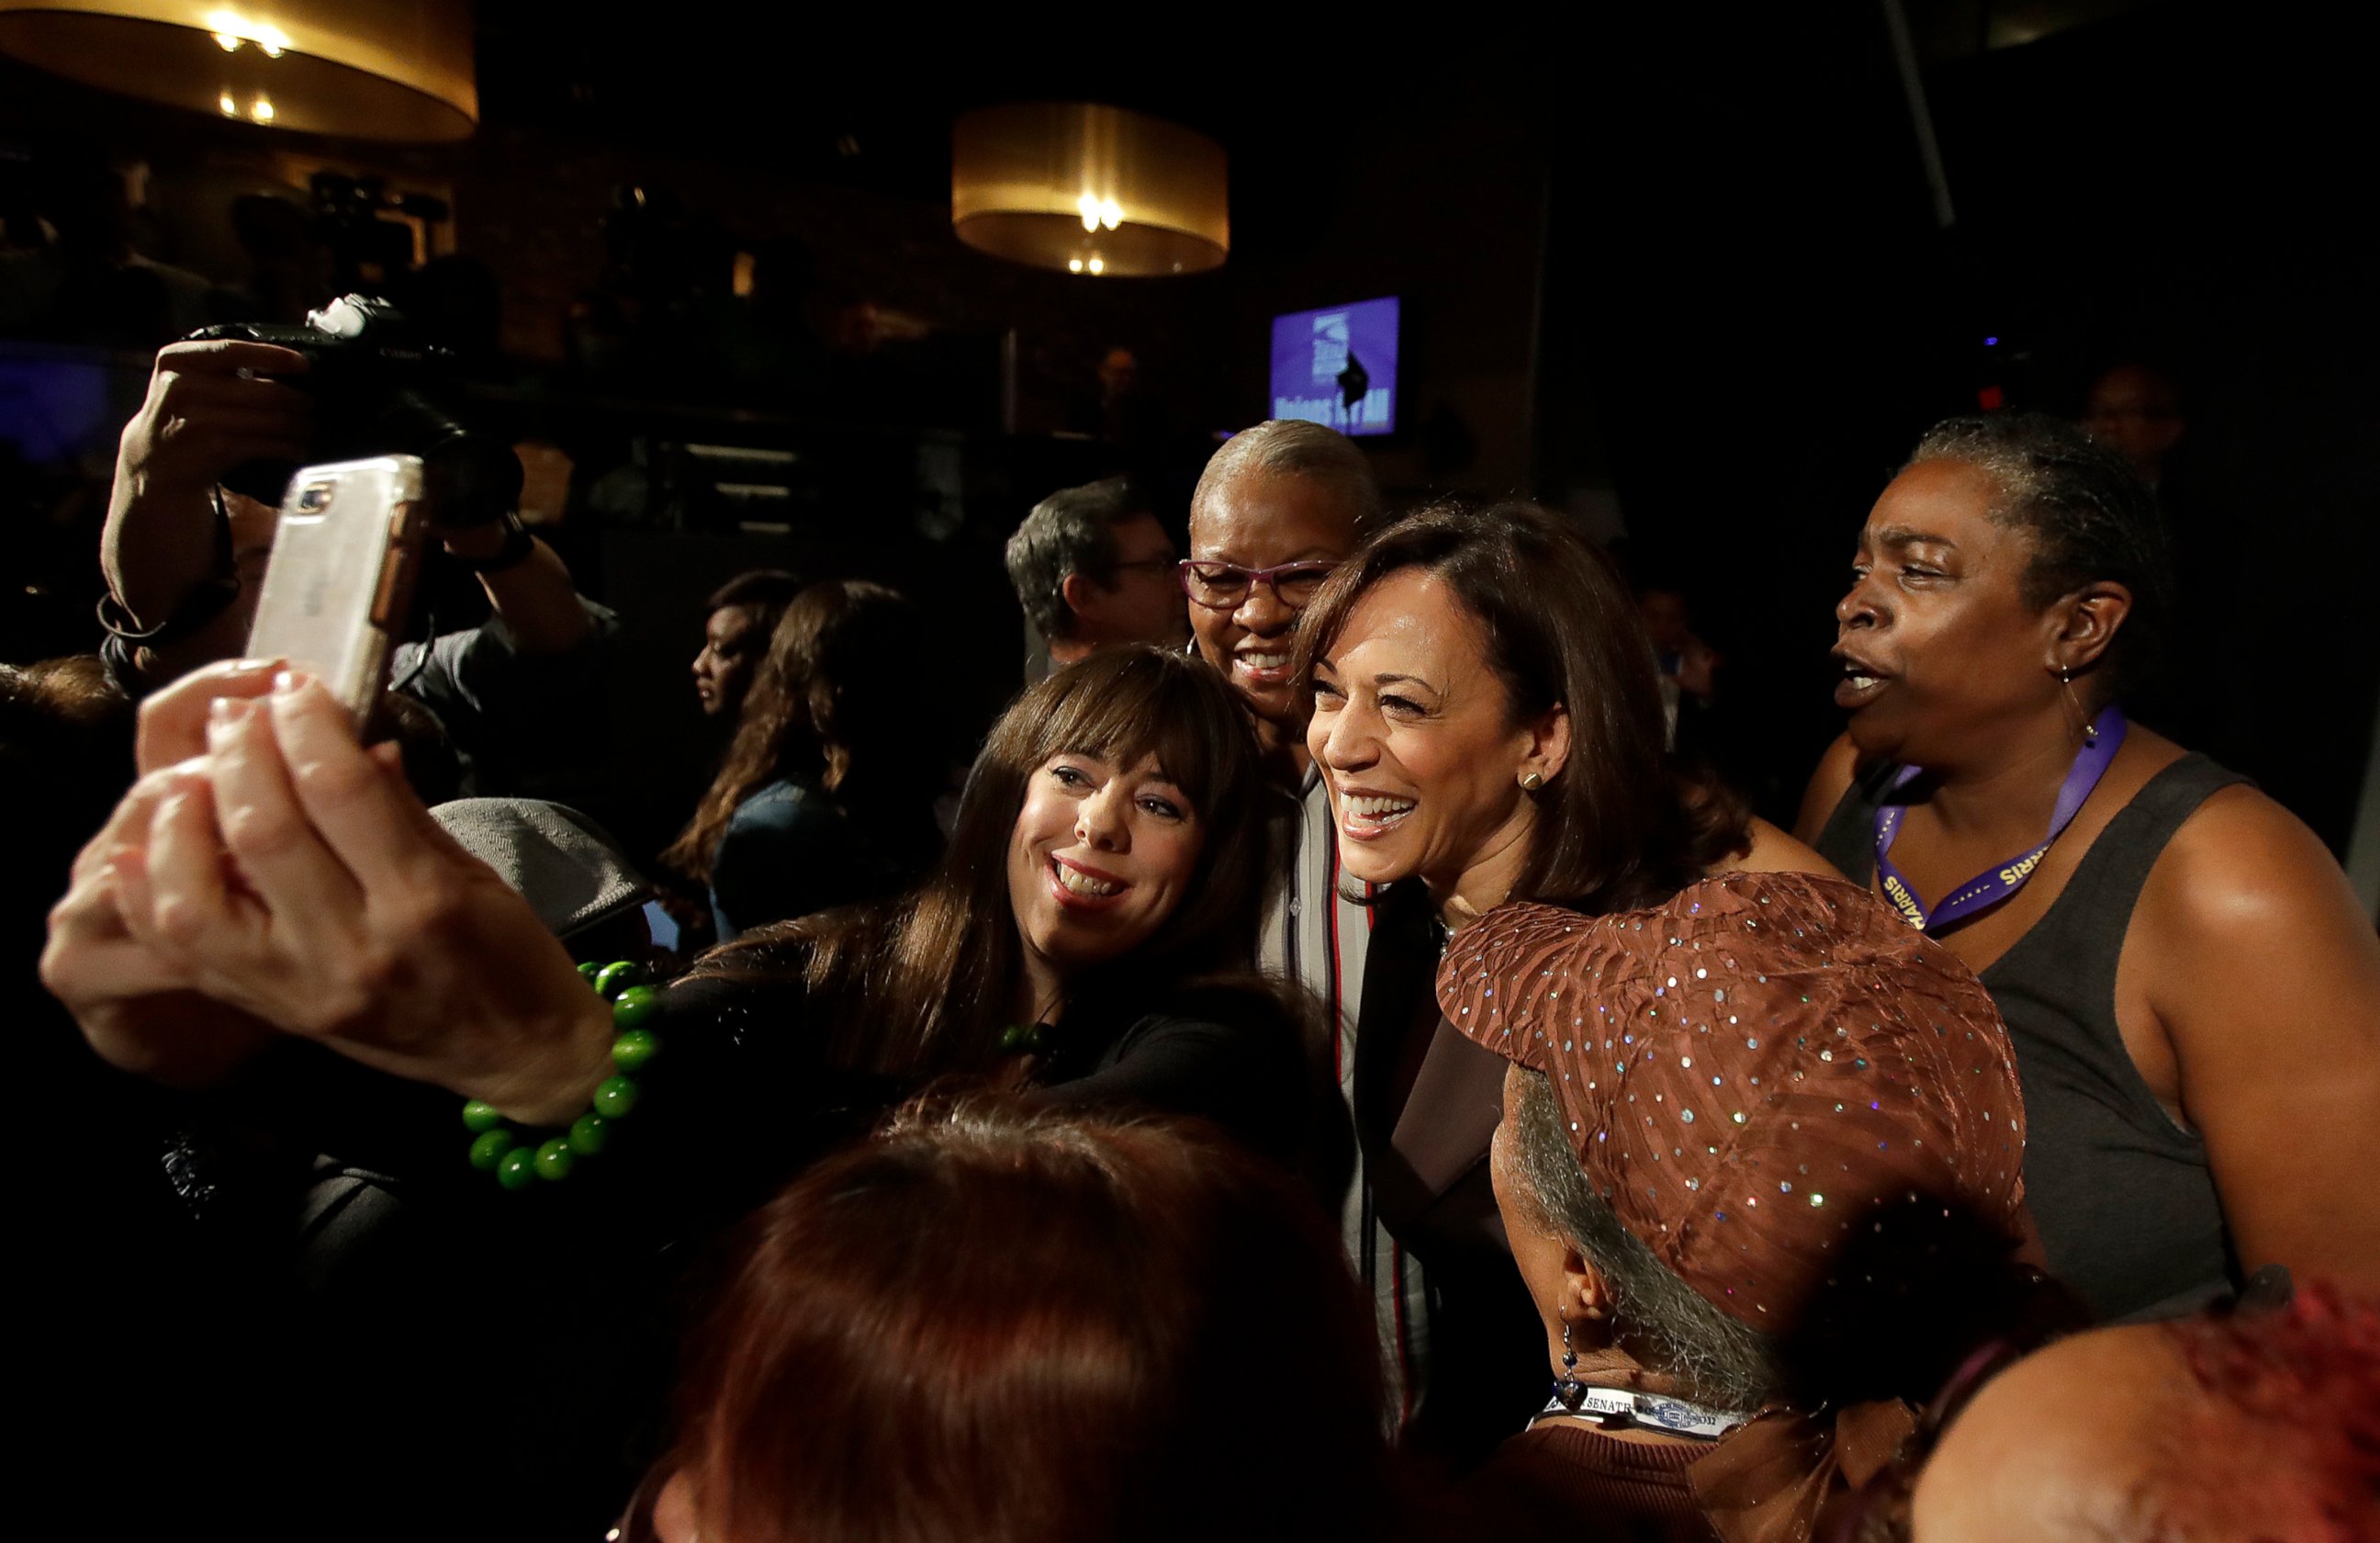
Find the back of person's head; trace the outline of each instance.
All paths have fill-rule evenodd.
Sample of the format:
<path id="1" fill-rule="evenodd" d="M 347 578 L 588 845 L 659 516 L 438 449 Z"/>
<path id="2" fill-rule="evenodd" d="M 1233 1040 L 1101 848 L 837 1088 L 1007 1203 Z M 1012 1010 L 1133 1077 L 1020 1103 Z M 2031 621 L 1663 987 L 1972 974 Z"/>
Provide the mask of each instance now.
<path id="1" fill-rule="evenodd" d="M 2020 1262 L 2009 1228 L 1939 1191 L 1911 1195 L 1906 1203 L 1873 1206 L 1862 1216 L 1865 1235 L 1843 1242 L 1837 1268 L 1826 1278 L 1746 1271 L 1730 1285 L 1728 1274 L 1675 1270 L 1583 1172 L 1560 1106 L 1545 1073 L 1516 1072 L 1515 1121 L 1507 1132 L 1513 1196 L 1550 1233 L 1565 1239 L 1601 1277 L 1627 1345 L 1644 1364 L 1720 1407 L 1750 1410 L 1779 1401 L 1809 1413 L 1862 1402 L 1896 1399 L 1921 1405 L 1974 1348 L 2021 1322 L 2072 1312 L 2069 1294 Z M 1831 1191 L 1864 1181 L 1839 1161 L 1833 1180 L 1798 1171 L 1825 1165 L 1803 1161 L 1779 1166 L 1797 1177 L 1767 1184 L 1767 1202 L 1800 1220 L 1848 1200 Z M 1753 1303 L 1755 1278 L 1785 1285 Z M 1730 1181 L 1705 1174 L 1696 1183 L 1715 1190 Z M 1734 1201 L 1757 1209 L 1763 1197 L 1746 1193 Z M 1815 1142 L 1792 1157 L 1820 1157 Z"/>
<path id="2" fill-rule="evenodd" d="M 2380 1537 L 2380 1304 L 2318 1282 L 2301 1285 L 2289 1306 L 2080 1333 L 2025 1357 L 1985 1384 L 1951 1418 L 1918 1476 L 1907 1509 L 1874 1506 L 1893 1523 L 1876 1536 L 1925 1543 L 1976 1543 L 2020 1537 L 2053 1543 L 2356 1543 Z"/>
<path id="3" fill-rule="evenodd" d="M 1298 419 L 1271 419 L 1241 431 L 1225 442 L 1208 461 L 1193 494 L 1191 505 L 1193 521 L 1212 497 L 1229 482 L 1238 478 L 1299 479 L 1330 488 L 1343 506 L 1354 529 L 1360 536 L 1379 523 L 1383 502 L 1369 459 L 1353 440 L 1325 426 Z"/>
<path id="4" fill-rule="evenodd" d="M 688 825 L 663 859 L 696 878 L 704 878 L 735 809 L 756 790 L 779 778 L 805 779 L 847 801 L 910 796 L 929 802 L 941 768 L 928 731 L 933 720 L 917 707 L 917 685 L 924 673 L 924 640 L 914 605 L 884 586 L 856 580 L 832 580 L 807 587 L 783 607 L 746 696 L 737 729 L 720 772 Z"/>
<path id="5" fill-rule="evenodd" d="M 481 796 L 443 801 L 430 809 L 431 816 L 464 847 L 528 901 L 541 921 L 579 962 L 632 958 L 640 963 L 650 940 L 641 909 L 650 889 L 615 841 L 591 818 L 570 807 L 546 800 Z"/>
<path id="6" fill-rule="evenodd" d="M 2160 475 L 2166 456 L 2180 443 L 2186 432 L 2186 404 L 2182 388 L 2171 371 L 2143 359 L 2131 358 L 2114 361 L 2093 380 L 2084 403 L 2082 425 L 2095 440 L 2116 451 L 2145 477 Z"/>
<path id="7" fill-rule="evenodd" d="M 11 936 L 38 947 L 40 914 L 54 901 L 76 850 L 103 825 L 113 806 L 134 779 L 135 705 L 113 681 L 96 654 L 72 656 L 19 666 L 0 664 L 0 796 L 10 815 L 18 872 L 8 917 L 23 916 L 27 925 L 11 927 Z"/>
<path id="8" fill-rule="evenodd" d="M 2148 1538 L 2199 1543 L 2254 1535 L 2290 1543 L 2339 1543 L 2380 1537 L 2380 1299 L 2357 1298 L 2318 1282 L 2301 1288 L 2286 1310 L 2185 1320 L 2167 1331 L 2198 1396 L 2158 1446 Z"/>
<path id="9" fill-rule="evenodd" d="M 1296 638 L 1299 679 L 1310 682 L 1314 661 L 1329 656 L 1362 596 L 1390 575 L 1415 567 L 1431 575 L 1478 624 L 1486 638 L 1487 662 L 1508 694 L 1509 723 L 1526 723 L 1560 704 L 1572 715 L 1573 755 L 1538 796 L 1531 853 L 1511 896 L 1595 911 L 1662 900 L 1744 838 L 1745 815 L 1730 798 L 1676 781 L 1666 767 L 1666 722 L 1653 648 L 1638 606 L 1610 561 L 1560 515 L 1515 501 L 1475 509 L 1449 502 L 1418 511 L 1373 534 L 1334 574 L 1309 607 Z"/>
<path id="10" fill-rule="evenodd" d="M 102 754 L 111 759 L 117 748 L 129 753 L 136 706 L 114 682 L 98 654 L 68 656 L 23 665 L 0 664 L 0 753 L 27 758 L 29 763 L 51 764 L 62 776 L 79 779 L 95 768 L 84 762 L 85 752 L 72 747 L 88 736 L 107 736 Z"/>
<path id="11" fill-rule="evenodd" d="M 1739 875 L 1696 887 L 1690 908 L 1592 920 L 1554 905 L 1502 906 L 1463 935 L 1463 968 L 1442 976 L 1437 1005 L 1468 1038 L 1511 1060 L 1495 1172 L 1509 1234 L 1564 1242 L 1564 1326 L 1600 1290 L 1598 1327 L 1647 1364 L 1739 1410 L 1779 1403 L 1807 1420 L 1897 1400 L 1922 1405 L 1972 1349 L 2034 1309 L 2040 1273 L 2022 1260 L 2025 1124 L 2016 1058 L 1991 996 L 1956 959 L 1839 881 L 1810 875 Z M 1545 1255 L 1517 1255 L 1544 1303 Z"/>
<path id="12" fill-rule="evenodd" d="M 1073 637 L 1075 620 L 1062 592 L 1065 578 L 1075 574 L 1104 583 L 1121 559 L 1114 528 L 1135 517 L 1153 515 L 1151 500 L 1127 477 L 1115 477 L 1056 492 L 1035 505 L 1006 543 L 1005 561 L 1012 585 L 1031 626 L 1047 640 Z"/>
<path id="13" fill-rule="evenodd" d="M 660 1529 L 665 1543 L 832 1543 L 904 1539 L 984 1543 L 1109 1543 L 1115 1539 L 1318 1538 L 1349 1535 L 1385 1508 L 1380 1381 L 1370 1313 L 1345 1265 L 1335 1230 L 1288 1175 L 1197 1124 L 1042 1112 L 1002 1100 L 911 1108 L 875 1139 L 819 1165 L 752 1220 L 739 1266 L 694 1346 Z"/>
<path id="14" fill-rule="evenodd" d="M 1951 461 L 1982 470 L 1994 485 L 1992 517 L 2025 532 L 2034 551 L 2021 587 L 2025 603 L 2038 610 L 2096 581 L 2121 585 L 2131 595 L 2131 608 L 2106 654 L 2109 678 L 2117 693 L 2136 686 L 2160 653 L 2175 600 L 2168 536 L 2154 493 L 2124 457 L 2070 423 L 2039 414 L 1999 414 L 1944 420 L 1923 436 L 1908 465 Z"/>
<path id="15" fill-rule="evenodd" d="M 884 586 L 864 581 L 838 580 L 808 586 L 783 609 L 750 690 L 737 738 L 750 734 L 775 747 L 781 770 L 809 770 L 785 767 L 786 757 L 816 755 L 823 760 L 820 784 L 832 793 L 861 775 L 882 778 L 915 772 L 933 759 L 907 753 L 929 717 L 917 711 L 917 693 L 926 654 L 921 618 L 908 600 Z"/>

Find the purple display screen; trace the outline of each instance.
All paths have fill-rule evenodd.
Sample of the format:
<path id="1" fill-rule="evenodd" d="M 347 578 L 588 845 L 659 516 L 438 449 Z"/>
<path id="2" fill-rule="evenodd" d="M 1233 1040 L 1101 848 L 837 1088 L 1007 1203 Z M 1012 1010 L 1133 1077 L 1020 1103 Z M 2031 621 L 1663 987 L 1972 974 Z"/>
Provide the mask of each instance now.
<path id="1" fill-rule="evenodd" d="M 1276 317 L 1273 323 L 1270 384 L 1272 418 L 1313 420 L 1350 435 L 1385 435 L 1395 430 L 1400 300 L 1390 297 Z"/>

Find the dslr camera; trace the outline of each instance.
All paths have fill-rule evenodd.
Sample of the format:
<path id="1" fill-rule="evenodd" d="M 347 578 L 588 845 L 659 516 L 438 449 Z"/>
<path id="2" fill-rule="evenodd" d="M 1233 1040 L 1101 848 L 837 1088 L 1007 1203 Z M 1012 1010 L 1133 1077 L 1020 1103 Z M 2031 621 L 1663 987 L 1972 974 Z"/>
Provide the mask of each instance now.
<path id="1" fill-rule="evenodd" d="M 289 348 L 308 356 L 310 371 L 280 380 L 315 397 L 317 463 L 394 455 L 413 455 L 423 461 L 423 495 L 430 519 L 449 529 L 480 526 L 499 521 L 517 505 L 524 476 L 509 438 L 477 428 L 447 404 L 461 395 L 457 356 L 423 341 L 396 307 L 382 299 L 352 293 L 309 315 L 305 326 L 235 323 L 200 328 L 189 339 L 252 341 Z M 233 469 L 223 485 L 270 505 L 279 506 L 297 466 L 286 462 L 251 461 Z"/>

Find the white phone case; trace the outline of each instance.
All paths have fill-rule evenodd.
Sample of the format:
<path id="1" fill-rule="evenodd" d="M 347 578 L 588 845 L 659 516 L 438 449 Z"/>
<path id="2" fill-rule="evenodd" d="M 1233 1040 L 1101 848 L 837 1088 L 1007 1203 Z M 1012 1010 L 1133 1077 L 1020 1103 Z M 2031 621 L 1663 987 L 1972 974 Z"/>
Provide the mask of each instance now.
<path id="1" fill-rule="evenodd" d="M 250 658 L 282 658 L 315 675 L 354 711 L 359 726 L 368 718 L 384 684 L 389 655 L 407 616 L 418 552 L 421 462 L 414 456 L 397 456 L 301 468 L 289 483 L 246 650 Z"/>

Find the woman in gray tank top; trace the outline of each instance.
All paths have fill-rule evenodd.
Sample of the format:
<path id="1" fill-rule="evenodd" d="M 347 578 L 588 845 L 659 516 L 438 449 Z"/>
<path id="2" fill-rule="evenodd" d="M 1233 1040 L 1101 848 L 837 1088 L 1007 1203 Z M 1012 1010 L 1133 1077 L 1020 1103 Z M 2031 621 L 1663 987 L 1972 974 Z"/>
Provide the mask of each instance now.
<path id="1" fill-rule="evenodd" d="M 2065 424 L 2034 416 L 1949 420 L 1933 431 L 1876 504 L 1860 538 L 1852 589 L 1838 606 L 1839 702 L 1851 723 L 1813 777 L 1797 833 L 1967 961 L 1997 1001 L 2016 1047 L 2029 1120 L 2028 1200 L 2053 1267 L 2106 1317 L 2153 1316 L 2204 1304 L 2266 1262 L 2371 1288 L 2380 1282 L 2380 943 L 2330 855 L 2297 820 L 2240 778 L 2124 718 L 2118 702 L 2156 650 L 2172 586 L 2155 496 L 2118 457 Z"/>

